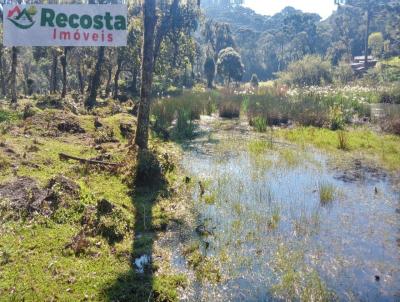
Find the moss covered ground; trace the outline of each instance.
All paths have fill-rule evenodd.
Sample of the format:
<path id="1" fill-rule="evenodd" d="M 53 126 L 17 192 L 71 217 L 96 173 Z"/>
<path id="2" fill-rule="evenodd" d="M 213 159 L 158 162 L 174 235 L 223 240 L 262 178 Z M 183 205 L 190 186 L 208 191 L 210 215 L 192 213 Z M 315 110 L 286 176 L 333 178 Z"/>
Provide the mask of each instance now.
<path id="1" fill-rule="evenodd" d="M 186 278 L 169 270 L 168 258 L 158 257 L 144 268 L 143 273 L 138 271 L 134 263 L 136 258 L 145 255 L 156 258 L 155 243 L 167 226 L 174 218 L 174 213 L 169 206 L 174 198 L 169 189 L 178 182 L 175 169 L 169 169 L 163 186 L 135 190 L 130 179 L 130 167 L 135 166 L 135 157 L 129 150 L 129 138 L 121 132 L 120 123 L 129 124 L 135 129 L 136 118 L 122 110 L 117 114 L 101 113 L 76 115 L 65 109 L 35 109 L 35 113 L 23 120 L 23 108 L 16 109 L 20 114 L 10 113 L 15 111 L 3 108 L 0 123 L 0 189 L 18 180 L 26 178 L 33 179 L 40 190 L 44 189 L 52 178 L 61 174 L 79 187 L 79 195 L 70 198 L 61 194 L 61 204 L 49 215 L 42 215 L 33 211 L 17 217 L 11 215 L 7 199 L 0 195 L 0 301 L 178 301 L 177 288 L 185 286 Z M 60 160 L 60 152 L 80 158 L 116 163 L 127 163 L 121 168 L 116 169 L 105 166 L 91 165 L 69 160 Z M 173 146 L 166 143 L 152 141 L 154 153 L 161 158 L 167 154 L 174 154 Z M 101 213 L 102 200 L 105 205 L 112 205 L 108 213 Z M 66 123 L 76 125 L 63 127 L 58 125 Z"/>

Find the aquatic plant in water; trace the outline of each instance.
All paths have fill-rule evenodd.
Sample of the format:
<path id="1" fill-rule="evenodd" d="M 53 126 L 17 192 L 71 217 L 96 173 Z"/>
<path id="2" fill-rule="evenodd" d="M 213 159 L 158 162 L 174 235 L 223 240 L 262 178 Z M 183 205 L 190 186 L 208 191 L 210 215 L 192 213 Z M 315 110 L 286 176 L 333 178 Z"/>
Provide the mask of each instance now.
<path id="1" fill-rule="evenodd" d="M 326 205 L 334 201 L 335 195 L 335 190 L 334 186 L 328 183 L 320 183 L 319 186 L 319 191 L 320 201 L 322 205 Z"/>

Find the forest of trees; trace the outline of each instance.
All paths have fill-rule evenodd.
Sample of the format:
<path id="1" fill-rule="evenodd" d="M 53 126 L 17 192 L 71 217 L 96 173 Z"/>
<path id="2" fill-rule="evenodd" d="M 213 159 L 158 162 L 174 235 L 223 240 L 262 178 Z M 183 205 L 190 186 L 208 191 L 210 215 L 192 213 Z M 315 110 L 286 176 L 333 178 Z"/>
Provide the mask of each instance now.
<path id="1" fill-rule="evenodd" d="M 217 6 L 207 8 L 206 13 L 207 18 L 221 38 L 229 47 L 233 45 L 240 54 L 245 67 L 244 79 L 248 81 L 255 72 L 262 80 L 273 78 L 275 72 L 284 70 L 291 62 L 296 61 L 308 54 L 317 54 L 329 60 L 336 66 L 342 59 L 349 62 L 353 56 L 364 54 L 366 25 L 367 19 L 367 1 L 350 1 L 350 5 L 340 6 L 327 20 L 322 20 L 318 14 L 304 13 L 291 7 L 287 7 L 281 12 L 271 17 L 258 15 L 250 9 L 239 6 L 227 10 Z M 386 46 L 384 55 L 389 57 L 400 53 L 400 30 L 399 25 L 400 1 L 380 0 L 370 4 L 370 33 L 380 33 Z M 203 43 L 208 41 L 207 34 Z M 206 28 L 210 28 L 211 24 L 206 24 Z"/>
<path id="2" fill-rule="evenodd" d="M 392 56 L 400 53 L 400 31 L 399 26 L 400 2 L 391 0 L 377 0 L 368 8 L 354 0 L 350 5 L 340 6 L 336 12 L 324 21 L 317 14 L 305 13 L 290 7 L 273 16 L 262 16 L 243 6 L 219 2 L 211 6 L 204 2 L 205 9 L 199 10 L 197 1 L 184 2 L 176 0 L 163 2 L 157 8 L 157 17 L 154 38 L 154 79 L 153 95 L 184 87 L 190 87 L 199 82 L 207 82 L 212 88 L 213 77 L 207 76 L 207 71 L 222 72 L 227 69 L 217 67 L 221 50 L 228 48 L 238 55 L 236 68 L 239 73 L 234 80 L 249 80 L 254 73 L 261 80 L 276 78 L 276 73 L 285 70 L 291 62 L 297 61 L 310 54 L 318 55 L 336 65 L 343 61 L 348 62 L 356 55 L 363 55 L 365 46 L 365 35 L 367 12 L 370 11 L 370 43 L 369 52 L 377 56 Z M 142 9 L 139 1 L 130 1 L 129 6 L 129 24 L 128 47 L 114 48 L 72 48 L 42 47 L 24 48 L 20 47 L 6 48 L 0 44 L 0 94 L 16 101 L 18 94 L 29 95 L 36 94 L 59 93 L 63 98 L 67 93 L 86 94 L 85 103 L 88 108 L 92 107 L 98 94 L 104 97 L 123 98 L 127 95 L 139 95 L 142 36 Z M 228 74 L 218 74 L 217 81 L 233 78 Z"/>

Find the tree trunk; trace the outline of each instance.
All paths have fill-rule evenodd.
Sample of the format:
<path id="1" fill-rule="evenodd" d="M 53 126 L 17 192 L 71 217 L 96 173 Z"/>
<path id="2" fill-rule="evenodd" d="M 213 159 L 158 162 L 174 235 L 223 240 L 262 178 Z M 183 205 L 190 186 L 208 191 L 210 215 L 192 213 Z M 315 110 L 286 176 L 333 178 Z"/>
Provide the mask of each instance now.
<path id="1" fill-rule="evenodd" d="M 112 70 L 112 65 L 110 64 L 107 69 L 107 80 L 105 92 L 105 96 L 106 98 L 109 97 L 111 90 L 111 86 Z"/>
<path id="2" fill-rule="evenodd" d="M 148 136 L 149 120 L 152 85 L 154 61 L 154 36 L 156 21 L 156 0 L 145 0 L 143 13 L 144 15 L 144 29 L 142 57 L 142 68 L 141 91 L 138 118 L 137 128 L 135 140 L 135 144 L 141 149 L 147 149 L 148 145 Z"/>
<path id="3" fill-rule="evenodd" d="M 117 99 L 118 97 L 119 90 L 119 86 L 118 81 L 119 83 L 119 78 L 121 71 L 122 64 L 122 60 L 118 60 L 116 74 L 115 72 L 114 81 L 114 88 L 113 99 Z"/>
<path id="4" fill-rule="evenodd" d="M 4 72 L 3 66 L 4 68 L 3 60 L 4 50 L 2 47 L 0 50 L 0 78 L 1 94 L 4 96 L 8 95 L 7 94 L 6 84 Z"/>
<path id="5" fill-rule="evenodd" d="M 95 67 L 94 73 L 91 77 L 91 81 L 89 95 L 86 100 L 85 105 L 87 109 L 93 109 L 96 103 L 97 94 L 97 90 L 100 84 L 101 72 L 101 68 L 103 64 L 104 60 L 105 47 L 101 46 L 98 50 L 97 61 Z"/>
<path id="6" fill-rule="evenodd" d="M 137 86 L 138 70 L 136 66 L 134 68 L 133 66 L 132 75 L 132 81 L 130 89 L 132 95 L 136 95 L 137 93 Z"/>
<path id="7" fill-rule="evenodd" d="M 58 50 L 54 49 L 52 51 L 52 60 L 51 75 L 50 80 L 51 78 L 50 91 L 51 93 L 55 94 L 57 90 L 57 70 L 58 62 L 57 55 L 57 51 Z"/>
<path id="8" fill-rule="evenodd" d="M 18 56 L 18 50 L 16 46 L 12 47 L 12 51 L 11 70 L 10 78 L 11 94 L 11 103 L 16 105 L 17 101 L 16 82 L 16 73 Z"/>
<path id="9" fill-rule="evenodd" d="M 365 71 L 367 71 L 368 65 L 368 44 L 369 34 L 371 15 L 371 11 L 369 3 L 368 2 L 367 13 L 367 22 L 366 26 L 365 43 L 365 50 L 364 48 L 365 54 L 365 58 L 364 65 Z"/>
<path id="10" fill-rule="evenodd" d="M 84 92 L 84 84 L 82 72 L 80 67 L 78 64 L 77 69 L 77 75 L 79 83 L 79 91 L 83 96 Z"/>
<path id="11" fill-rule="evenodd" d="M 62 91 L 61 98 L 65 98 L 67 93 L 67 58 L 68 48 L 66 47 L 64 47 L 64 53 L 62 57 L 60 58 L 62 69 L 62 77 L 63 75 L 62 82 Z"/>

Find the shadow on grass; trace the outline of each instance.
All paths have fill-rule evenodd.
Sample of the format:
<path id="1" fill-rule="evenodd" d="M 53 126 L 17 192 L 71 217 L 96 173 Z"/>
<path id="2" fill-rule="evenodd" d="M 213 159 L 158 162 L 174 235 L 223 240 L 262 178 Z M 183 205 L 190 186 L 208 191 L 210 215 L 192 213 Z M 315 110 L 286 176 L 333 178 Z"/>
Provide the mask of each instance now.
<path id="1" fill-rule="evenodd" d="M 108 301 L 127 301 L 136 302 L 154 301 L 157 297 L 157 293 L 154 276 L 155 268 L 151 258 L 157 229 L 154 227 L 152 219 L 152 211 L 159 197 L 167 193 L 167 183 L 163 178 L 159 170 L 155 166 L 159 166 L 156 156 L 146 151 L 146 155 L 142 157 L 142 161 L 138 166 L 136 173 L 136 179 L 141 179 L 136 185 L 134 190 L 131 195 L 135 213 L 135 220 L 133 241 L 130 262 L 131 267 L 129 271 L 121 275 L 108 287 L 103 290 Z"/>

